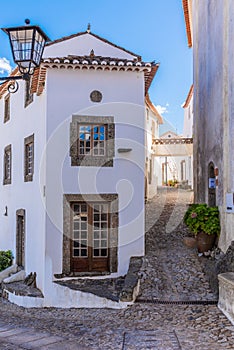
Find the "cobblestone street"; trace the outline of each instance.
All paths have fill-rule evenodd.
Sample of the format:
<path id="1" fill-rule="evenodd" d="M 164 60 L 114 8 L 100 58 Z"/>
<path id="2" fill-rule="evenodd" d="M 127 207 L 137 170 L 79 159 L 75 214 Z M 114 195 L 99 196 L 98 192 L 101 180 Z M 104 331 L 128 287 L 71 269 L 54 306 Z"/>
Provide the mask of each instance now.
<path id="1" fill-rule="evenodd" d="M 141 279 L 140 294 L 135 304 L 129 308 L 120 310 L 106 309 L 25 309 L 9 303 L 5 300 L 0 299 L 0 349 L 16 350 L 21 349 L 40 349 L 44 350 L 63 349 L 128 350 L 132 349 L 187 350 L 207 350 L 234 349 L 234 327 L 220 311 L 215 304 L 217 298 L 211 291 L 204 275 L 202 266 L 203 260 L 198 257 L 196 249 L 187 248 L 183 243 L 183 237 L 188 235 L 187 229 L 183 226 L 182 219 L 187 205 L 192 199 L 192 192 L 173 189 L 161 189 L 156 197 L 146 205 L 146 253 L 140 273 Z M 209 301 L 209 305 L 200 303 Z"/>

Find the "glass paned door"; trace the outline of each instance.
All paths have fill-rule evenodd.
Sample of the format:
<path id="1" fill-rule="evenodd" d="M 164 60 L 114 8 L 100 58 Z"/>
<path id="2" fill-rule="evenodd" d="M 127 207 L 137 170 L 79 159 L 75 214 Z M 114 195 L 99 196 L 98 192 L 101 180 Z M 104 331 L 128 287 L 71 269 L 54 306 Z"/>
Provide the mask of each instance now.
<path id="1" fill-rule="evenodd" d="M 109 223 L 108 204 L 78 203 L 72 203 L 72 215 L 71 222 L 72 220 L 71 245 L 71 272 L 102 271 L 108 271 L 109 267 L 108 259 L 109 257 L 108 250 L 109 242 Z"/>

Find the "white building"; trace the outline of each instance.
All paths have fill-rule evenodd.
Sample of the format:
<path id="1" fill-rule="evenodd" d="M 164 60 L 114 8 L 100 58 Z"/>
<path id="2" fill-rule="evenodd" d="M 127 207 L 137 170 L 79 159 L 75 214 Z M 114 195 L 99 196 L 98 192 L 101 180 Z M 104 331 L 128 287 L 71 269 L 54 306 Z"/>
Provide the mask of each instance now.
<path id="1" fill-rule="evenodd" d="M 9 300 L 24 306 L 52 306 L 67 307 L 112 306 L 91 295 L 69 289 L 53 282 L 62 277 L 67 278 L 82 276 L 90 276 L 114 277 L 126 274 L 131 256 L 144 256 L 144 197 L 145 153 L 145 97 L 158 67 L 156 63 L 143 63 L 140 56 L 107 41 L 88 31 L 53 41 L 46 46 L 41 67 L 36 70 L 31 81 L 31 86 L 23 81 L 17 93 L 9 95 L 6 84 L 0 87 L 0 105 L 2 120 L 0 127 L 0 147 L 2 154 L 2 173 L 3 179 L 0 189 L 0 213 L 0 250 L 12 250 L 17 264 L 25 269 L 26 274 L 37 272 L 37 284 L 45 298 L 38 299 L 9 295 Z"/>
<path id="2" fill-rule="evenodd" d="M 158 185 L 161 186 L 169 185 L 170 186 L 178 186 L 185 189 L 191 189 L 193 186 L 192 157 L 192 144 L 191 136 L 187 136 L 179 135 L 173 126 L 168 121 L 164 120 L 164 124 L 160 128 L 160 135 L 159 139 L 155 140 L 154 151 L 156 156 L 156 160 L 158 164 Z"/>
<path id="3" fill-rule="evenodd" d="M 146 141 L 145 143 L 146 147 L 145 182 L 145 199 L 147 200 L 153 198 L 157 193 L 158 182 L 159 182 L 158 176 L 159 176 L 157 160 L 154 155 L 153 148 L 152 149 L 154 139 L 159 137 L 159 127 L 163 122 L 163 118 L 159 113 L 157 109 L 151 101 L 148 93 L 145 100 L 146 106 L 146 123 L 145 121 Z"/>
<path id="4" fill-rule="evenodd" d="M 183 137 L 192 138 L 193 136 L 193 89 L 193 84 L 190 89 L 187 97 L 183 105 L 184 111 L 184 122 L 183 133 Z"/>

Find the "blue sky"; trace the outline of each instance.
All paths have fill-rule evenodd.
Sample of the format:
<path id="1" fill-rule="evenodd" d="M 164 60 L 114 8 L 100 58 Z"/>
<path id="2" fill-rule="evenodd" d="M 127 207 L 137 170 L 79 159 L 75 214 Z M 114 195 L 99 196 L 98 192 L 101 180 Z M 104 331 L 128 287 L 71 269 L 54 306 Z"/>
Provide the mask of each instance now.
<path id="1" fill-rule="evenodd" d="M 181 134 L 183 126 L 183 110 L 180 106 L 185 100 L 192 82 L 192 51 L 188 48 L 182 7 L 182 0 L 146 0 L 142 1 L 130 0 L 92 0 L 86 1 L 82 0 L 69 0 L 65 1 L 45 0 L 36 1 L 28 0 L 13 0 L 1 3 L 0 27 L 7 27 L 23 25 L 25 18 L 29 18 L 32 24 L 38 24 L 52 40 L 88 29 L 86 24 L 91 23 L 91 31 L 121 46 L 142 56 L 142 60 L 160 62 L 160 67 L 150 89 L 150 96 L 153 103 L 162 107 L 163 117 L 170 121 Z M 0 37 L 0 72 L 2 72 L 1 66 L 7 68 L 4 58 L 8 59 L 13 66 L 8 38 L 1 30 Z"/>

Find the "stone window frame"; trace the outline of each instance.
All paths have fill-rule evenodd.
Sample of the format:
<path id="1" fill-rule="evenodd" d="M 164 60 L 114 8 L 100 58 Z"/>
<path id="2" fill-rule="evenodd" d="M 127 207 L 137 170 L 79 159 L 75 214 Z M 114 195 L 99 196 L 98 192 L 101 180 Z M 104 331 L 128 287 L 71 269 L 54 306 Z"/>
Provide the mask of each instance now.
<path id="1" fill-rule="evenodd" d="M 30 92 L 31 88 L 32 80 L 32 76 L 29 76 L 31 77 L 27 80 L 25 80 L 25 103 L 24 107 L 26 108 L 28 105 L 32 103 L 34 98 L 34 94 Z"/>
<path id="2" fill-rule="evenodd" d="M 110 116 L 98 116 L 76 115 L 72 115 L 72 121 L 70 124 L 70 148 L 71 166 L 85 166 L 108 167 L 113 167 L 113 159 L 115 155 L 115 130 L 114 117 Z M 105 125 L 106 129 L 106 150 L 105 155 L 94 156 L 94 155 L 79 155 L 78 139 L 79 139 L 78 133 L 79 125 L 83 125 Z"/>
<path id="3" fill-rule="evenodd" d="M 11 145 L 9 145 L 4 148 L 4 170 L 3 181 L 3 185 L 6 185 L 11 184 L 12 174 L 12 149 Z M 7 159 L 9 153 L 10 158 L 9 173 L 10 173 L 8 177 L 7 164 Z"/>
<path id="4" fill-rule="evenodd" d="M 6 95 L 4 101 L 4 123 L 5 123 L 10 120 L 10 93 Z"/>
<path id="5" fill-rule="evenodd" d="M 110 212 L 109 213 L 110 226 L 109 229 L 109 269 L 108 273 L 113 273 L 117 272 L 118 266 L 118 239 L 119 217 L 119 213 L 118 194 L 64 194 L 63 197 L 63 250 L 62 257 L 63 255 L 62 272 L 63 276 L 69 276 L 90 275 L 94 272 L 70 272 L 70 266 L 71 256 L 70 243 L 72 236 L 72 223 L 71 216 L 72 212 L 71 208 L 71 204 L 75 202 L 86 203 L 98 204 L 103 203 L 108 203 Z M 102 275 L 102 272 L 99 273 L 95 272 L 95 275 L 99 274 Z"/>
<path id="6" fill-rule="evenodd" d="M 24 139 L 24 180 L 25 182 L 29 182 L 33 181 L 34 169 L 34 134 L 33 134 L 25 138 Z M 28 170 L 28 148 L 29 144 L 31 144 L 33 145 L 32 150 L 32 171 L 29 175 Z"/>

